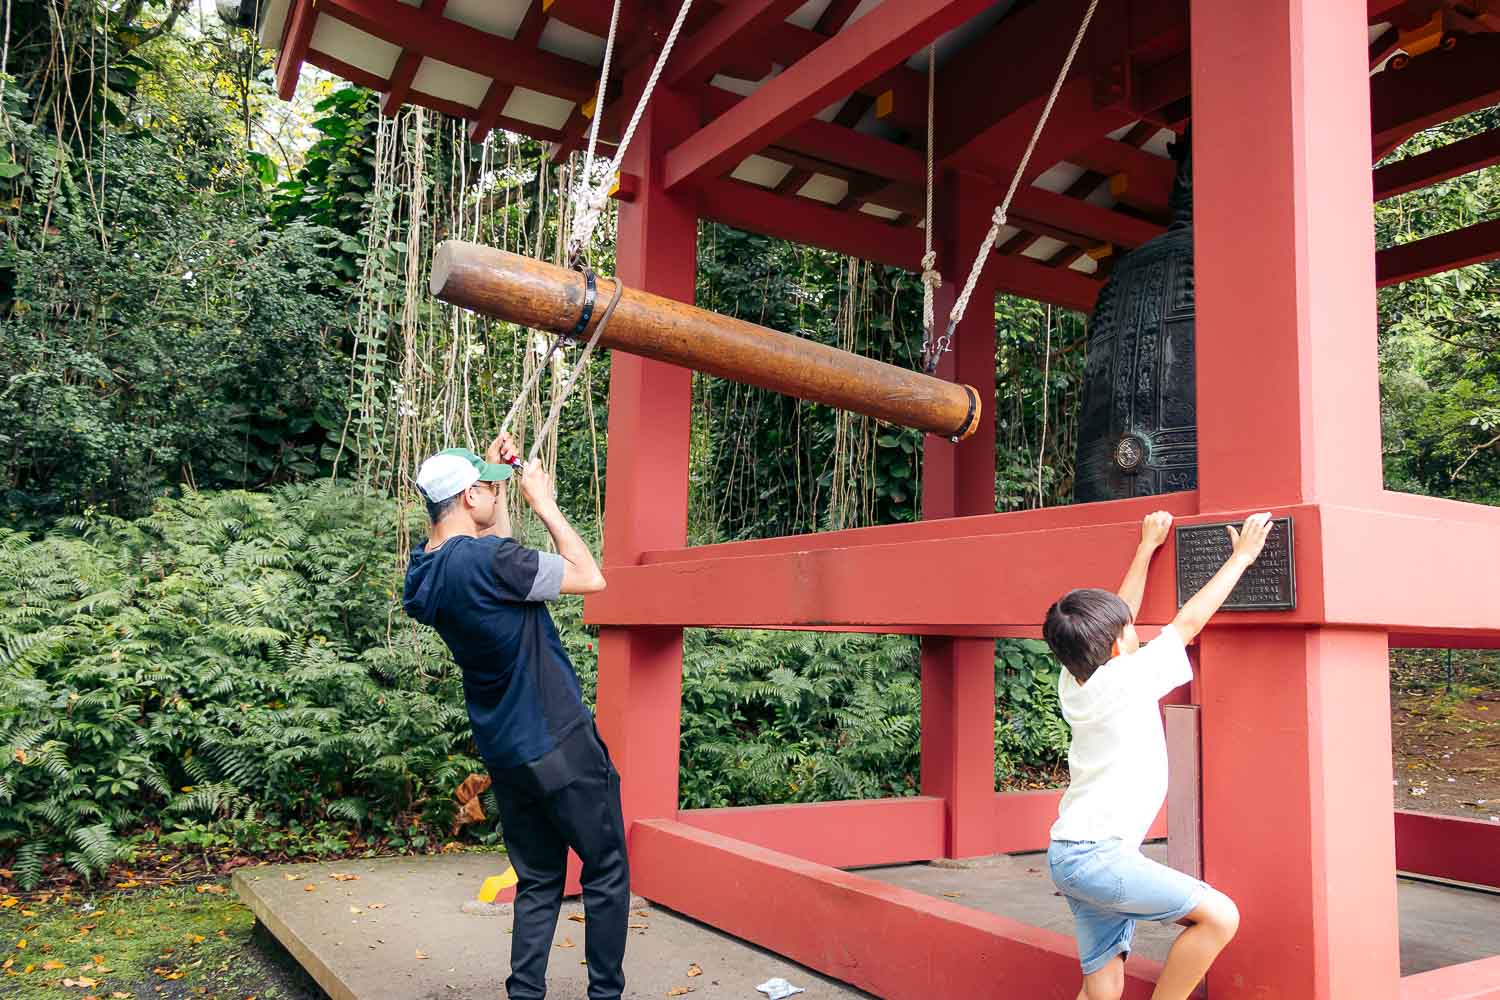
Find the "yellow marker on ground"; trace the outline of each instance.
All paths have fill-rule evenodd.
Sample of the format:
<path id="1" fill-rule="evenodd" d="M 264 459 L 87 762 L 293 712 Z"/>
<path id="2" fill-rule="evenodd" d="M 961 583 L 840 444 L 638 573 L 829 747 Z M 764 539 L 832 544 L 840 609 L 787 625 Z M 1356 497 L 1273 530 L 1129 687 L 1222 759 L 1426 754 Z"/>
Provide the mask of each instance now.
<path id="1" fill-rule="evenodd" d="M 518 878 L 512 865 L 503 874 L 487 877 L 484 881 L 478 894 L 478 901 L 485 903 L 494 903 L 500 892 L 517 884 Z"/>

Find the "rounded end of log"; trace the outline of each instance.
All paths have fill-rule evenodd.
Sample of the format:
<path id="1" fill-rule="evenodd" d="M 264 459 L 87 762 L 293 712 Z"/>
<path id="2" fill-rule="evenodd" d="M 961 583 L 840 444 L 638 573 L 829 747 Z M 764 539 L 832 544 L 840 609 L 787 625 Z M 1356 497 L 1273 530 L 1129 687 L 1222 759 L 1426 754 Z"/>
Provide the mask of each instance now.
<path id="1" fill-rule="evenodd" d="M 978 391 L 973 387 L 966 384 L 962 386 L 968 400 L 969 406 L 968 412 L 962 424 L 951 436 L 955 441 L 962 441 L 972 435 L 979 425 L 982 414 L 982 402 Z"/>
<path id="2" fill-rule="evenodd" d="M 442 300 L 454 263 L 454 252 L 459 241 L 445 240 L 435 248 L 429 282 L 430 294 Z"/>

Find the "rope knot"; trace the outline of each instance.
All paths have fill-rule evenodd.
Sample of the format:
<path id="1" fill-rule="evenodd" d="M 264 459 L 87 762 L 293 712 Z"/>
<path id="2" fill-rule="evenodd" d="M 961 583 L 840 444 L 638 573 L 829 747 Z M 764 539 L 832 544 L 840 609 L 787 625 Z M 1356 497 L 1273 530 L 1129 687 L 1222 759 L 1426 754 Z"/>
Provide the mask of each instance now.
<path id="1" fill-rule="evenodd" d="M 997 227 L 1003 227 L 1007 225 L 1008 219 L 1008 213 L 1006 207 L 1002 205 L 995 208 L 992 218 L 993 224 Z"/>

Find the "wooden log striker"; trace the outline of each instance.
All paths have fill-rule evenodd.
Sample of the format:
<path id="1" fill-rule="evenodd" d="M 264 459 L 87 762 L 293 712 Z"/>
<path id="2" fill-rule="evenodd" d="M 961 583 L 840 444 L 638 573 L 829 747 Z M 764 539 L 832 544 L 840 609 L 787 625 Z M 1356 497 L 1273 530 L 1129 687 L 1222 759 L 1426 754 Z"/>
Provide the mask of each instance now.
<path id="1" fill-rule="evenodd" d="M 981 398 L 974 388 L 949 382 L 627 287 L 600 345 L 955 439 L 968 438 L 979 422 Z M 573 334 L 587 298 L 585 277 L 576 271 L 482 245 L 450 240 L 436 248 L 430 284 L 435 297 L 492 317 L 543 330 Z M 587 341 L 614 293 L 614 281 L 600 277 L 592 316 L 576 339 Z"/>

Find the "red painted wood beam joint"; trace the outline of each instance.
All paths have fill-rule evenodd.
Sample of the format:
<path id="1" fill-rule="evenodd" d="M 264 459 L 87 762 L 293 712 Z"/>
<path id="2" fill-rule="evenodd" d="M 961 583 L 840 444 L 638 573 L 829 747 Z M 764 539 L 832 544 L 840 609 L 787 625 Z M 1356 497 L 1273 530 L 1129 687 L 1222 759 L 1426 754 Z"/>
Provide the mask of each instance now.
<path id="1" fill-rule="evenodd" d="M 1479 263 L 1500 259 L 1500 218 L 1454 231 L 1391 247 L 1376 253 L 1377 285 L 1383 287 Z"/>
<path id="2" fill-rule="evenodd" d="M 1438 50 L 1414 60 L 1403 71 L 1385 70 L 1371 77 L 1372 139 L 1377 159 L 1419 131 L 1500 102 L 1500 73 L 1494 68 L 1500 65 L 1500 36 L 1470 36 L 1464 38 L 1453 51 Z"/>
<path id="3" fill-rule="evenodd" d="M 1151 154 L 1129 143 L 1105 138 L 1094 142 L 1069 155 L 1070 161 L 1109 177 L 1124 175 L 1125 190 L 1116 196 L 1118 200 L 1161 218 L 1166 216 L 1176 169 L 1174 161 Z"/>
<path id="4" fill-rule="evenodd" d="M 682 40 L 674 51 L 665 73 L 667 85 L 681 87 L 705 84 L 711 77 L 732 60 L 755 46 L 774 24 L 782 22 L 802 5 L 805 0 L 751 0 L 723 7 L 700 29 L 690 37 Z"/>
<path id="5" fill-rule="evenodd" d="M 500 122 L 502 110 L 514 91 L 514 85 L 493 78 L 471 121 L 469 136 L 471 142 L 482 142 L 491 130 Z M 517 31 L 515 39 L 517 44 L 530 48 L 535 47 L 543 31 L 548 18 L 545 0 L 531 0 L 531 5 L 527 10 Z"/>
<path id="6" fill-rule="evenodd" d="M 313 0 L 293 0 L 288 9 L 280 48 L 276 61 L 276 80 L 278 97 L 284 101 L 289 101 L 295 92 L 302 65 L 307 58 L 317 14 L 313 7 Z"/>
<path id="7" fill-rule="evenodd" d="M 420 67 L 422 56 L 408 50 L 403 50 L 394 68 L 387 88 L 381 96 L 380 113 L 388 117 L 395 115 L 408 98 L 413 81 Z M 421 10 L 433 17 L 442 17 L 448 0 L 422 0 Z"/>
<path id="8" fill-rule="evenodd" d="M 471 27 L 446 17 L 431 18 L 421 10 L 395 0 L 318 0 L 319 10 L 354 27 L 396 43 L 421 56 L 437 59 L 479 74 L 576 101 L 586 101 L 594 90 L 596 79 L 592 66 Z"/>
<path id="9" fill-rule="evenodd" d="M 1500 129 L 1494 129 L 1376 169 L 1374 176 L 1374 193 L 1377 201 L 1430 186 L 1440 182 L 1500 163 Z"/>
<path id="10" fill-rule="evenodd" d="M 1399 870 L 1416 874 L 1470 883 L 1500 889 L 1500 825 L 1481 820 L 1397 810 L 1395 814 L 1396 862 Z"/>
<path id="11" fill-rule="evenodd" d="M 1165 226 L 1125 215 L 1082 200 L 1035 187 L 1022 187 L 1017 193 L 1012 203 L 1012 214 L 1015 218 L 1014 224 L 1040 231 L 1044 225 L 1080 235 L 1086 240 L 1111 243 L 1128 248 L 1134 248 L 1165 232 Z"/>
<path id="12" fill-rule="evenodd" d="M 862 0 L 831 0 L 830 4 L 819 18 L 815 26 L 814 30 L 823 35 L 830 36 L 837 34 L 844 27 L 859 5 Z"/>
<path id="13" fill-rule="evenodd" d="M 715 178 L 733 169 L 745 156 L 776 140 L 816 112 L 907 57 L 911 53 L 988 6 L 987 0 L 907 0 L 900 4 L 885 4 L 826 42 L 666 155 L 666 178 L 669 188 L 695 178 Z"/>

